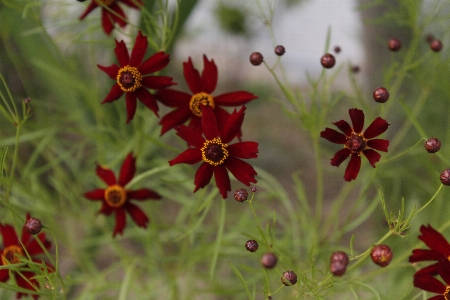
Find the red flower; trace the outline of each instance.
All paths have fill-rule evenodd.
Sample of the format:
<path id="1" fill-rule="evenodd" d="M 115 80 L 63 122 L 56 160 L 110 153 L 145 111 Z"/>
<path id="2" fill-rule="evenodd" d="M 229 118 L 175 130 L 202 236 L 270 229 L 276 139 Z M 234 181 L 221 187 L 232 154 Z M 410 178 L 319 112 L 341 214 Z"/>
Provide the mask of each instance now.
<path id="1" fill-rule="evenodd" d="M 108 67 L 98 65 L 98 67 L 116 81 L 108 94 L 101 104 L 111 102 L 120 98 L 126 92 L 127 124 L 133 119 L 136 109 L 136 97 L 147 107 L 157 115 L 158 108 L 155 97 L 146 89 L 162 89 L 174 84 L 171 77 L 163 76 L 143 76 L 162 70 L 169 62 L 169 55 L 163 52 L 159 52 L 142 62 L 148 46 L 148 39 L 139 31 L 130 57 L 124 42 L 116 42 L 115 53 L 120 66 L 114 64 Z"/>
<path id="2" fill-rule="evenodd" d="M 411 256 L 409 258 L 409 262 L 414 263 L 414 262 L 429 261 L 438 261 L 441 259 L 450 259 L 450 245 L 443 235 L 441 234 L 432 227 L 429 224 L 427 228 L 423 224 L 420 228 L 421 236 L 420 234 L 418 238 L 424 242 L 430 249 L 414 249 Z M 434 275 L 439 274 L 435 264 L 422 268 L 422 269 L 416 272 L 414 276 L 424 274 Z"/>
<path id="3" fill-rule="evenodd" d="M 15 264 L 20 262 L 20 257 L 24 257 L 27 258 L 27 252 L 33 261 L 41 265 L 41 260 L 33 257 L 45 252 L 39 245 L 35 238 L 40 240 L 47 250 L 49 250 L 51 246 L 51 242 L 47 240 L 44 233 L 40 233 L 34 237 L 25 231 L 25 226 L 23 227 L 22 234 L 20 241 L 13 226 L 8 224 L 0 224 L 0 231 L 3 241 L 4 249 L 0 249 L 1 253 L 1 266 L 6 266 L 10 264 Z M 19 287 L 35 291 L 38 289 L 39 285 L 36 279 L 31 278 L 36 275 L 34 272 L 22 271 L 21 273 L 27 280 L 24 279 L 21 275 L 16 272 L 13 272 L 16 282 Z M 9 279 L 10 273 L 8 269 L 0 269 L 0 281 L 5 282 Z M 18 292 L 16 296 L 18 299 L 27 294 Z M 39 295 L 32 295 L 33 299 L 38 299 Z M 27 213 L 27 221 L 31 216 Z M 51 265 L 48 265 L 49 269 L 53 269 Z"/>
<path id="4" fill-rule="evenodd" d="M 140 9 L 140 6 L 143 5 L 142 0 L 92 0 L 86 9 L 83 13 L 79 18 L 81 20 L 85 18 L 92 11 L 99 6 L 101 6 L 102 14 L 102 24 L 104 32 L 108 35 L 112 32 L 115 23 L 118 23 L 121 28 L 125 27 L 127 23 L 126 17 L 124 12 L 117 2 L 122 2 L 128 6 L 136 9 Z M 140 5 L 138 7 L 137 3 Z"/>
<path id="5" fill-rule="evenodd" d="M 177 135 L 196 148 L 189 148 L 168 163 L 172 166 L 179 163 L 195 164 L 203 160 L 195 175 L 194 185 L 196 186 L 194 192 L 208 184 L 214 174 L 216 184 L 224 200 L 227 196 L 227 191 L 231 190 L 230 180 L 227 169 L 232 173 L 237 180 L 249 186 L 251 182 L 256 183 L 254 176 L 257 174 L 253 167 L 240 159 L 256 158 L 258 151 L 258 143 L 254 142 L 240 142 L 230 145 L 227 144 L 234 139 L 238 134 L 243 121 L 245 108 L 244 106 L 236 113 L 236 108 L 225 122 L 221 131 L 218 127 L 216 117 L 213 110 L 210 106 L 201 106 L 202 112 L 202 127 L 205 138 L 199 133 L 193 129 L 183 125 L 176 128 Z"/>
<path id="6" fill-rule="evenodd" d="M 214 97 L 210 94 L 213 93 L 216 87 L 218 78 L 218 73 L 217 68 L 213 60 L 209 61 L 205 55 L 203 55 L 204 68 L 201 75 L 194 67 L 190 57 L 183 65 L 184 76 L 191 93 L 186 93 L 170 89 L 159 90 L 155 95 L 164 105 L 177 108 L 166 115 L 161 119 L 160 124 L 162 125 L 161 134 L 162 135 L 169 130 L 190 120 L 188 126 L 192 128 L 199 133 L 201 133 L 201 118 L 202 114 L 201 105 L 210 106 L 213 108 L 218 122 L 219 130 L 222 130 L 223 125 L 230 114 L 220 106 L 240 106 L 258 97 L 246 91 L 238 91 L 226 93 Z M 239 131 L 238 138 L 241 135 Z"/>
<path id="7" fill-rule="evenodd" d="M 332 123 L 341 130 L 344 134 L 340 133 L 334 129 L 328 128 L 321 132 L 320 136 L 333 143 L 344 145 L 344 149 L 338 151 L 331 160 L 331 166 L 338 166 L 350 156 L 351 158 L 345 172 L 344 178 L 347 182 L 356 179 L 360 169 L 361 163 L 361 152 L 366 157 L 371 165 L 375 168 L 375 163 L 378 162 L 381 156 L 376 150 L 386 152 L 388 151 L 389 141 L 382 139 L 373 139 L 387 130 L 389 125 L 386 121 L 380 117 L 376 118 L 369 126 L 364 133 L 363 130 L 364 124 L 364 114 L 362 110 L 354 108 L 349 110 L 349 114 L 352 122 L 353 128 L 346 121 L 342 120 Z"/>
<path id="8" fill-rule="evenodd" d="M 446 300 L 450 299 L 450 261 L 444 259 L 435 264 L 435 267 L 438 273 L 442 278 L 445 281 L 446 285 L 436 278 L 429 274 L 424 274 L 414 277 L 414 286 L 429 292 L 440 294 L 427 299 L 430 300 Z"/>
<path id="9" fill-rule="evenodd" d="M 99 212 L 108 216 L 115 211 L 116 223 L 113 234 L 113 238 L 117 233 L 122 234 L 126 224 L 126 217 L 125 212 L 129 213 L 135 223 L 140 227 L 146 228 L 149 219 L 139 207 L 130 202 L 131 198 L 140 201 L 151 199 L 161 199 L 160 195 L 154 191 L 149 189 L 129 190 L 124 187 L 130 182 L 134 175 L 136 170 L 135 163 L 135 159 L 130 152 L 126 158 L 122 165 L 118 182 L 112 170 L 98 165 L 96 168 L 96 174 L 109 186 L 105 189 L 97 189 L 85 193 L 85 197 L 90 200 L 98 201 L 102 201 L 102 206 Z"/>

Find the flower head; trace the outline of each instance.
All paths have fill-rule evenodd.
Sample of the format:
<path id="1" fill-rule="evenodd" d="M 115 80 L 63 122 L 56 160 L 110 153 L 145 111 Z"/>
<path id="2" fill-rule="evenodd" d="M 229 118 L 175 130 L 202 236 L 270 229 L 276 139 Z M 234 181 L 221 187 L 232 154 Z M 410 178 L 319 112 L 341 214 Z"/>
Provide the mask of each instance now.
<path id="1" fill-rule="evenodd" d="M 413 282 L 415 287 L 434 293 L 440 294 L 427 299 L 430 300 L 450 300 L 450 261 L 446 259 L 443 259 L 434 265 L 437 272 L 445 282 L 447 284 L 444 284 L 438 279 L 429 274 L 422 274 L 414 277 L 414 281 Z"/>
<path id="2" fill-rule="evenodd" d="M 102 21 L 102 25 L 104 32 L 108 35 L 110 35 L 116 22 L 122 28 L 126 26 L 127 22 L 125 13 L 119 5 L 118 2 L 122 2 L 128 6 L 136 9 L 140 9 L 140 6 L 143 5 L 142 0 L 92 0 L 88 6 L 79 18 L 81 20 L 85 18 L 89 14 L 96 8 L 101 5 Z"/>
<path id="3" fill-rule="evenodd" d="M 196 173 L 194 182 L 195 186 L 194 192 L 208 184 L 214 174 L 216 184 L 223 198 L 227 198 L 227 191 L 231 191 L 230 180 L 227 169 L 231 172 L 237 180 L 248 186 L 252 182 L 256 183 L 255 175 L 257 174 L 251 165 L 245 162 L 240 159 L 256 158 L 258 151 L 258 143 L 254 142 L 240 142 L 230 145 L 227 144 L 238 135 L 243 121 L 245 108 L 244 105 L 237 113 L 236 108 L 224 123 L 222 130 L 219 129 L 213 109 L 209 106 L 201 106 L 202 112 L 202 129 L 205 139 L 202 134 L 189 127 L 182 125 L 176 128 L 177 135 L 196 148 L 189 148 L 168 163 L 172 166 L 181 163 L 193 164 L 203 161 Z"/>
<path id="4" fill-rule="evenodd" d="M 44 251 L 35 239 L 39 239 L 47 250 L 49 250 L 51 246 L 51 242 L 47 240 L 44 233 L 40 233 L 34 237 L 26 231 L 25 226 L 22 231 L 22 235 L 20 241 L 13 226 L 8 224 L 0 224 L 0 233 L 2 237 L 4 249 L 0 249 L 1 255 L 1 259 L 0 266 L 6 266 L 12 264 L 16 264 L 20 262 L 20 257 L 27 257 L 27 253 L 33 261 L 40 264 L 41 260 L 34 257 L 38 255 L 44 253 Z M 10 278 L 10 274 L 13 274 L 18 285 L 20 287 L 34 291 L 38 289 L 39 285 L 36 279 L 32 278 L 36 275 L 34 272 L 26 271 L 20 271 L 21 275 L 16 272 L 9 273 L 11 272 L 7 269 L 0 269 L 0 281 L 5 282 Z M 17 299 L 20 299 L 25 293 L 17 292 Z M 38 299 L 38 295 L 32 295 L 33 299 Z M 27 222 L 31 216 L 27 213 Z M 49 269 L 53 269 L 51 265 L 48 265 Z"/>
<path id="5" fill-rule="evenodd" d="M 130 152 L 127 156 L 121 167 L 120 174 L 117 181 L 115 174 L 109 169 L 98 165 L 96 169 L 97 175 L 109 186 L 105 189 L 100 188 L 84 193 L 85 197 L 90 200 L 98 201 L 102 201 L 102 206 L 99 212 L 108 216 L 115 211 L 116 223 L 113 234 L 114 237 L 117 233 L 122 234 L 126 224 L 126 212 L 128 212 L 135 223 L 140 227 L 146 228 L 149 219 L 141 209 L 130 201 L 132 199 L 139 201 L 151 199 L 161 199 L 160 195 L 152 190 L 144 188 L 137 190 L 130 190 L 125 187 L 130 182 L 136 172 L 135 159 Z"/>
<path id="6" fill-rule="evenodd" d="M 374 120 L 364 132 L 362 131 L 364 126 L 364 114 L 362 110 L 354 108 L 349 110 L 349 114 L 352 122 L 352 127 L 346 121 L 342 120 L 332 123 L 345 134 L 343 134 L 329 127 L 320 133 L 320 136 L 333 143 L 345 145 L 343 149 L 339 150 L 331 160 L 330 164 L 333 166 L 338 166 L 350 156 L 351 158 L 345 172 L 344 178 L 347 182 L 356 179 L 360 169 L 361 161 L 360 155 L 363 154 L 368 160 L 371 165 L 375 168 L 375 163 L 378 162 L 381 156 L 376 150 L 386 152 L 388 151 L 389 141 L 382 139 L 372 139 L 387 131 L 389 124 L 385 120 L 379 117 Z"/>
<path id="7" fill-rule="evenodd" d="M 155 95 L 164 105 L 171 107 L 175 107 L 175 110 L 167 114 L 161 119 L 160 124 L 162 125 L 161 134 L 162 135 L 169 130 L 179 125 L 183 124 L 189 120 L 188 127 L 192 128 L 199 133 L 201 133 L 201 127 L 202 105 L 212 107 L 216 115 L 218 126 L 221 131 L 226 120 L 230 114 L 221 106 L 230 106 L 232 107 L 242 105 L 258 97 L 246 91 L 238 91 L 226 93 L 215 96 L 212 95 L 216 87 L 218 78 L 218 73 L 217 68 L 213 60 L 209 61 L 205 55 L 203 57 L 204 68 L 201 74 L 194 67 L 191 58 L 183 64 L 184 77 L 191 93 L 187 93 L 170 89 L 159 90 Z"/>
<path id="8" fill-rule="evenodd" d="M 109 93 L 101 104 L 114 101 L 118 99 L 126 92 L 127 125 L 133 118 L 137 107 L 136 98 L 157 115 L 158 108 L 155 97 L 146 89 L 162 89 L 174 84 L 171 77 L 163 76 L 144 76 L 161 70 L 169 64 L 169 55 L 162 52 L 158 52 L 144 61 L 143 60 L 148 44 L 147 38 L 139 31 L 135 43 L 130 56 L 124 41 L 116 42 L 115 52 L 119 65 L 114 64 L 108 67 L 98 65 L 99 68 L 107 74 L 112 79 L 116 81 Z"/>

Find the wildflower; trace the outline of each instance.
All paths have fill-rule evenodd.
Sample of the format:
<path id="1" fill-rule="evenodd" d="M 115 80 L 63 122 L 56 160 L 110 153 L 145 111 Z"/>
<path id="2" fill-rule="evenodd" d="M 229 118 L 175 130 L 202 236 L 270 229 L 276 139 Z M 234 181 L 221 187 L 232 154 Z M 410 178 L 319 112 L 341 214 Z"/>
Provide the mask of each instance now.
<path id="1" fill-rule="evenodd" d="M 146 37 L 139 31 L 133 48 L 130 57 L 124 41 L 116 42 L 115 53 L 120 66 L 114 64 L 108 67 L 96 65 L 112 79 L 117 80 L 102 103 L 108 103 L 117 100 L 126 92 L 127 125 L 133 118 L 136 110 L 136 98 L 140 100 L 143 104 L 157 115 L 158 108 L 155 97 L 146 89 L 162 89 L 174 84 L 171 77 L 163 76 L 143 76 L 162 70 L 169 62 L 169 55 L 163 52 L 159 52 L 150 57 L 143 62 L 143 59 L 147 49 L 148 41 Z"/>
<path id="2" fill-rule="evenodd" d="M 216 184 L 224 200 L 227 196 L 227 191 L 231 190 L 230 180 L 227 169 L 232 173 L 237 180 L 248 186 L 252 182 L 256 183 L 255 175 L 257 174 L 253 167 L 240 159 L 256 158 L 258 151 L 258 143 L 254 142 L 240 142 L 230 145 L 227 144 L 237 136 L 241 127 L 244 117 L 245 105 L 237 113 L 236 108 L 225 122 L 221 131 L 219 129 L 213 109 L 209 106 L 202 106 L 202 130 L 205 138 L 193 129 L 183 125 L 176 128 L 178 137 L 179 136 L 195 148 L 189 148 L 168 163 L 172 166 L 181 163 L 194 164 L 203 161 L 196 173 L 194 183 L 196 185 L 194 192 L 208 184 L 214 174 Z"/>
<path id="3" fill-rule="evenodd" d="M 36 218 L 30 218 L 26 221 L 25 228 L 26 232 L 32 235 L 38 234 L 41 230 L 43 226 L 42 225 L 40 220 Z"/>
<path id="4" fill-rule="evenodd" d="M 255 66 L 258 66 L 262 64 L 264 60 L 264 59 L 261 53 L 259 52 L 252 52 L 249 58 L 251 64 Z"/>
<path id="5" fill-rule="evenodd" d="M 243 188 L 238 188 L 234 193 L 234 197 L 236 201 L 241 202 L 241 203 L 246 201 L 248 198 L 248 194 L 247 190 Z"/>
<path id="6" fill-rule="evenodd" d="M 258 250 L 259 246 L 258 242 L 255 240 L 248 240 L 245 245 L 245 248 L 250 252 L 256 252 Z"/>
<path id="7" fill-rule="evenodd" d="M 291 270 L 292 271 L 287 271 L 283 272 L 281 279 L 282 283 L 286 286 L 291 286 L 297 283 L 297 276 L 295 272 Z"/>
<path id="8" fill-rule="evenodd" d="M 440 176 L 440 180 L 443 185 L 450 186 L 450 169 L 445 169 L 441 172 Z"/>
<path id="9" fill-rule="evenodd" d="M 47 250 L 49 250 L 51 246 L 51 242 L 47 240 L 44 233 L 40 233 L 34 237 L 26 231 L 24 226 L 20 241 L 13 226 L 8 224 L 0 224 L 0 233 L 2 237 L 4 248 L 0 249 L 1 255 L 1 266 L 5 266 L 20 263 L 20 257 L 29 258 L 36 263 L 41 264 L 41 260 L 34 257 L 45 252 L 44 251 L 35 239 L 39 239 Z M 11 272 L 7 269 L 0 269 L 0 282 L 5 282 L 13 275 L 18 286 L 22 288 L 34 291 L 38 290 L 39 285 L 36 279 L 32 278 L 36 275 L 34 272 L 26 271 L 21 271 L 20 274 L 14 271 Z M 20 299 L 23 295 L 27 295 L 26 293 L 18 292 L 15 298 Z M 39 295 L 32 295 L 33 299 L 38 299 Z M 27 221 L 31 219 L 29 214 L 27 214 Z M 49 269 L 53 269 L 51 265 L 47 265 Z"/>
<path id="10" fill-rule="evenodd" d="M 432 137 L 428 139 L 427 140 L 424 146 L 425 150 L 429 153 L 435 153 L 439 151 L 441 147 L 441 141 L 437 138 Z"/>
<path id="11" fill-rule="evenodd" d="M 263 256 L 261 258 L 261 263 L 264 268 L 271 269 L 275 267 L 277 263 L 278 259 L 276 255 L 274 253 L 270 252 L 263 254 Z"/>
<path id="12" fill-rule="evenodd" d="M 450 299 L 450 261 L 446 259 L 442 259 L 437 263 L 435 264 L 435 268 L 446 284 L 444 284 L 438 279 L 429 274 L 423 274 L 418 276 L 414 276 L 414 280 L 413 282 L 414 286 L 423 290 L 434 293 L 440 294 L 427 299 L 430 300 L 446 300 Z"/>
<path id="13" fill-rule="evenodd" d="M 372 248 L 371 253 L 371 258 L 374 263 L 382 267 L 385 267 L 389 265 L 393 257 L 393 252 L 389 246 L 387 245 L 381 244 L 383 245 L 377 245 Z"/>
<path id="14" fill-rule="evenodd" d="M 126 224 L 126 212 L 128 212 L 135 223 L 140 227 L 146 228 L 149 219 L 139 207 L 130 202 L 131 198 L 140 201 L 151 199 L 161 199 L 160 195 L 152 190 L 144 188 L 137 190 L 132 190 L 126 189 L 126 185 L 130 182 L 134 175 L 136 170 L 135 162 L 136 160 L 131 153 L 128 154 L 121 167 L 118 181 L 113 172 L 109 169 L 98 165 L 96 168 L 96 174 L 109 186 L 105 189 L 96 189 L 85 193 L 84 195 L 87 199 L 97 201 L 102 201 L 102 207 L 98 213 L 109 215 L 113 212 L 115 212 L 116 223 L 113 234 L 113 238 L 117 233 L 122 234 Z"/>
<path id="15" fill-rule="evenodd" d="M 380 88 L 375 89 L 373 93 L 373 98 L 376 102 L 380 103 L 384 103 L 387 102 L 390 96 L 390 95 L 387 89 L 383 87 L 378 87 Z"/>
<path id="16" fill-rule="evenodd" d="M 280 56 L 284 55 L 285 51 L 285 47 L 281 45 L 277 45 L 274 50 L 274 51 L 277 56 Z"/>
<path id="17" fill-rule="evenodd" d="M 430 249 L 414 249 L 411 256 L 409 258 L 409 262 L 414 263 L 414 262 L 429 261 L 438 261 L 441 259 L 449 259 L 450 255 L 450 246 L 449 242 L 445 239 L 443 235 L 436 230 L 430 225 L 426 226 L 422 225 L 420 228 L 421 236 L 420 234 L 418 238 L 424 242 Z M 430 265 L 430 266 L 423 268 L 415 273 L 415 277 L 422 274 L 427 274 L 434 275 L 439 274 L 437 270 L 436 265 Z"/>
<path id="18" fill-rule="evenodd" d="M 345 134 L 340 133 L 334 129 L 328 128 L 320 133 L 321 137 L 333 143 L 344 145 L 344 149 L 339 150 L 331 160 L 330 164 L 337 167 L 351 155 L 351 159 L 345 171 L 344 180 L 349 181 L 356 179 L 360 169 L 361 161 L 360 155 L 363 154 L 368 160 L 371 165 L 375 168 L 375 163 L 378 162 L 381 156 L 376 150 L 386 152 L 388 151 L 389 141 L 382 139 L 373 139 L 387 130 L 389 125 L 385 120 L 379 117 L 374 120 L 364 132 L 362 131 L 364 124 L 364 114 L 362 110 L 354 108 L 349 110 L 349 113 L 353 126 L 350 126 L 347 122 L 343 120 L 333 123 L 337 127 Z"/>
<path id="19" fill-rule="evenodd" d="M 143 5 L 142 0 L 92 0 L 86 9 L 83 13 L 79 18 L 81 20 L 85 18 L 89 14 L 96 8 L 101 5 L 102 17 L 102 25 L 104 32 L 108 35 L 110 35 L 116 22 L 122 28 L 126 26 L 127 22 L 125 13 L 122 9 L 118 4 L 118 2 L 121 2 L 132 8 L 139 9 Z"/>
<path id="20" fill-rule="evenodd" d="M 330 258 L 330 271 L 333 275 L 338 276 L 342 276 L 346 271 L 346 269 L 349 263 L 349 258 L 347 254 L 345 252 L 341 251 L 335 251 L 337 252 L 333 252 Z"/>
<path id="21" fill-rule="evenodd" d="M 394 38 L 390 38 L 388 42 L 388 46 L 389 50 L 393 51 L 394 52 L 398 51 L 398 49 L 399 51 L 401 47 L 401 43 L 398 39 Z"/>
<path id="22" fill-rule="evenodd" d="M 336 61 L 334 56 L 332 54 L 328 53 L 327 53 L 322 56 L 320 61 L 322 66 L 327 69 L 331 68 L 335 65 Z"/>
<path id="23" fill-rule="evenodd" d="M 160 90 L 155 95 L 163 104 L 176 109 L 164 116 L 159 123 L 162 124 L 161 135 L 173 128 L 184 123 L 189 120 L 188 126 L 201 134 L 201 120 L 202 112 L 201 105 L 209 106 L 213 108 L 217 118 L 219 130 L 221 130 L 225 121 L 230 114 L 220 106 L 235 106 L 242 105 L 258 97 L 246 91 L 239 91 L 231 92 L 215 96 L 210 95 L 214 92 L 217 84 L 218 74 L 217 68 L 213 60 L 209 61 L 205 55 L 203 56 L 204 68 L 202 74 L 194 68 L 190 57 L 183 65 L 184 76 L 191 93 L 186 93 L 170 89 Z"/>

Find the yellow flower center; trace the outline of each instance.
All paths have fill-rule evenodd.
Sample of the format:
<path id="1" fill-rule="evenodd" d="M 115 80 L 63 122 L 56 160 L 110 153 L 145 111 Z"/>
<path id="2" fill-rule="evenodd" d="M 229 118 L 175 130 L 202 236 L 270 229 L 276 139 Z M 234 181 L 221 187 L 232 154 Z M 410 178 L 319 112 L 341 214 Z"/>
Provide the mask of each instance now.
<path id="1" fill-rule="evenodd" d="M 222 142 L 220 138 L 213 138 L 215 139 L 205 141 L 204 145 L 201 149 L 202 155 L 202 159 L 206 162 L 214 166 L 217 166 L 223 163 L 228 157 L 229 156 L 227 148 L 228 145 L 223 143 Z"/>
<path id="2" fill-rule="evenodd" d="M 450 286 L 447 286 L 445 291 L 443 295 L 445 299 L 446 300 L 450 300 L 449 296 L 450 294 Z"/>
<path id="3" fill-rule="evenodd" d="M 137 68 L 128 65 L 119 69 L 116 79 L 121 89 L 125 92 L 133 92 L 140 87 L 141 87 L 142 76 L 140 72 L 139 72 Z"/>
<path id="4" fill-rule="evenodd" d="M 108 187 L 105 191 L 104 198 L 108 205 L 115 208 L 120 207 L 125 203 L 127 199 L 125 190 L 122 186 L 118 185 L 113 185 Z"/>
<path id="5" fill-rule="evenodd" d="M 96 0 L 97 3 L 101 5 L 103 4 L 104 6 L 108 6 L 108 7 L 112 5 L 115 1 L 116 0 Z"/>
<path id="6" fill-rule="evenodd" d="M 19 263 L 20 259 L 19 260 L 19 256 L 24 256 L 24 253 L 21 246 L 15 245 L 11 245 L 3 250 L 2 257 L 1 257 L 3 265 L 14 264 Z"/>
<path id="7" fill-rule="evenodd" d="M 202 115 L 201 105 L 207 106 L 211 106 L 214 110 L 215 107 L 214 100 L 212 96 L 206 93 L 202 92 L 193 95 L 189 103 L 190 110 L 191 110 L 193 114 L 199 117 L 203 116 Z"/>

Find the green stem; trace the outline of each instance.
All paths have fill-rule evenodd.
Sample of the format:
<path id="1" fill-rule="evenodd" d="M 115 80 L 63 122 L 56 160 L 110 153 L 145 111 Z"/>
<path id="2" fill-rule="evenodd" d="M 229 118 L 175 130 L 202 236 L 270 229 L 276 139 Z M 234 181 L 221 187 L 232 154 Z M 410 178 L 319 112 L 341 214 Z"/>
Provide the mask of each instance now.
<path id="1" fill-rule="evenodd" d="M 226 210 L 226 201 L 222 199 L 221 204 L 221 211 L 219 223 L 219 226 L 217 234 L 216 242 L 210 268 L 210 278 L 211 280 L 214 276 L 215 269 L 217 262 L 221 244 L 225 222 Z"/>
<path id="2" fill-rule="evenodd" d="M 413 217 L 415 216 L 424 209 L 434 200 L 441 190 L 443 186 L 443 185 L 442 183 L 436 192 L 428 202 L 417 211 L 414 213 Z"/>

